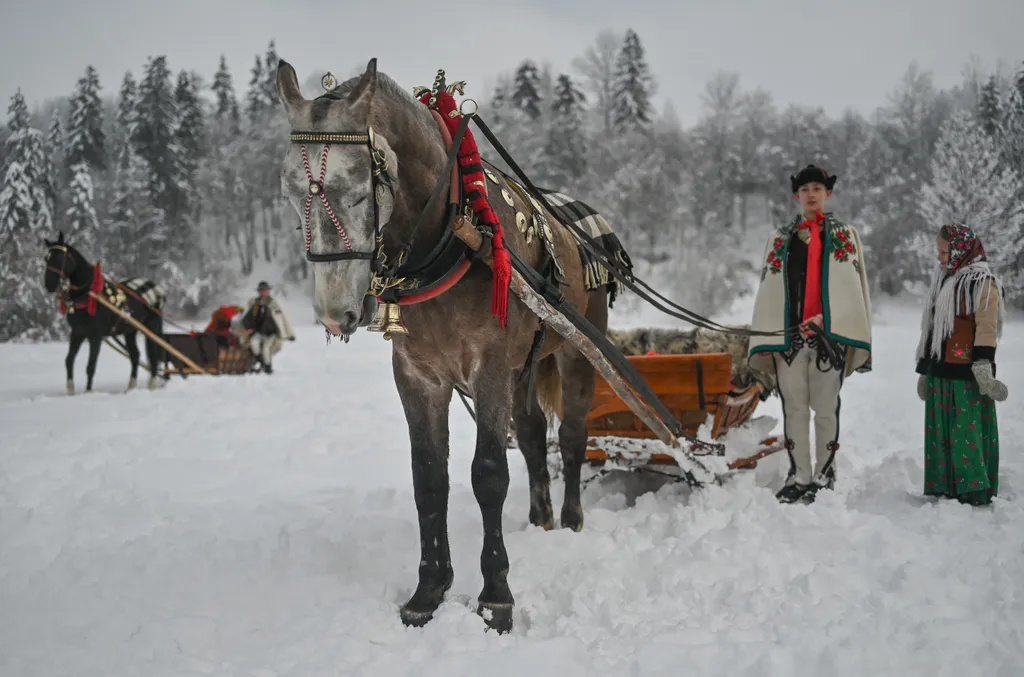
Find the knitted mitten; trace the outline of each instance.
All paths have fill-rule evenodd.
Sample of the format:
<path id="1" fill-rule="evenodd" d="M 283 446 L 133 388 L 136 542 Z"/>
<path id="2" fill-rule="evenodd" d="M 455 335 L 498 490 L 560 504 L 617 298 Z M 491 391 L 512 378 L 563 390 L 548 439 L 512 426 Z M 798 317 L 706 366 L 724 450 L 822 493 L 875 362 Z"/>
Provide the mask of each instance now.
<path id="1" fill-rule="evenodd" d="M 972 364 L 972 371 L 978 384 L 980 393 L 989 397 L 995 401 L 999 402 L 1006 401 L 1008 394 L 1008 390 L 1005 384 L 994 378 L 993 371 L 993 366 L 989 360 L 980 360 Z"/>

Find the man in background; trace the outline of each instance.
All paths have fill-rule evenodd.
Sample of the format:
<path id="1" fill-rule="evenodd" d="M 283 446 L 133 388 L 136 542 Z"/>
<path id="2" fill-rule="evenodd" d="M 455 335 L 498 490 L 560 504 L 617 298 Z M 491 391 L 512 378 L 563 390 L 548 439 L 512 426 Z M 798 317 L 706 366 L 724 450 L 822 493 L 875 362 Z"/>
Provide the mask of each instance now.
<path id="1" fill-rule="evenodd" d="M 272 288 L 267 282 L 261 281 L 257 287 L 258 297 L 251 302 L 241 321 L 242 326 L 249 338 L 248 346 L 258 364 L 265 373 L 272 374 L 272 356 L 280 350 L 283 340 L 295 341 L 295 335 L 289 320 L 282 307 L 270 294 Z"/>

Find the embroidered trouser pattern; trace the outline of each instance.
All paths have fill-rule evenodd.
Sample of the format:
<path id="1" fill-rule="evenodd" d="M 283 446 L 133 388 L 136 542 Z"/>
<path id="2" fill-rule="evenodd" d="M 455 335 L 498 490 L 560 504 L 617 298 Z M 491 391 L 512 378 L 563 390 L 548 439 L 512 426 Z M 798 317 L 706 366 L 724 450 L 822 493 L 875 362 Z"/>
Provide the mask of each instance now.
<path id="1" fill-rule="evenodd" d="M 787 353 L 775 353 L 774 359 L 778 385 L 783 405 L 784 433 L 790 460 L 790 468 L 786 483 L 810 484 L 812 480 L 824 486 L 834 474 L 835 453 L 838 449 L 840 395 L 845 369 L 841 366 L 837 369 L 831 367 L 819 357 L 819 353 L 813 346 L 804 344 Z M 810 441 L 811 410 L 814 414 L 816 468 L 812 468 Z"/>

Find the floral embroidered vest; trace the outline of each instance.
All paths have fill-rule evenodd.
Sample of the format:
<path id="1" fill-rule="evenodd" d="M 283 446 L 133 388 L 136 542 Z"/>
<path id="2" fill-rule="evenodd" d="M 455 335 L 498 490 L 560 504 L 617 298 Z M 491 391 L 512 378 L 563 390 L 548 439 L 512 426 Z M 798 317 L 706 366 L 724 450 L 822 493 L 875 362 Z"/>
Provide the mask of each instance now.
<path id="1" fill-rule="evenodd" d="M 943 362 L 950 364 L 964 364 L 969 365 L 973 363 L 973 350 L 976 326 L 976 322 L 973 314 L 959 314 L 955 317 L 952 333 L 945 343 L 943 357 Z"/>

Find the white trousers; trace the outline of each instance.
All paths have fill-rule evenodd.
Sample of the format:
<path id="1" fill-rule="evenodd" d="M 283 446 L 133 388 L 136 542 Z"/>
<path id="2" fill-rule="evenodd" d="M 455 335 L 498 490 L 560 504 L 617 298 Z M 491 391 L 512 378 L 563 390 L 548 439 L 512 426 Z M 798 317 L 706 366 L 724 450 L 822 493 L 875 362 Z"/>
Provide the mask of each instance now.
<path id="1" fill-rule="evenodd" d="M 255 333 L 250 336 L 249 350 L 255 355 L 260 357 L 265 365 L 270 366 L 273 354 L 280 350 L 281 342 L 280 338 L 275 335 L 267 335 Z"/>
<path id="2" fill-rule="evenodd" d="M 805 344 L 794 354 L 790 363 L 779 353 L 774 354 L 775 368 L 783 406 L 785 439 L 790 461 L 790 468 L 787 483 L 809 484 L 813 481 L 822 485 L 829 484 L 834 475 L 834 462 L 838 444 L 840 405 L 840 392 L 843 382 L 844 368 L 832 369 L 818 359 L 818 351 Z M 812 467 L 810 440 L 811 409 L 814 411 L 815 453 L 816 467 Z"/>

